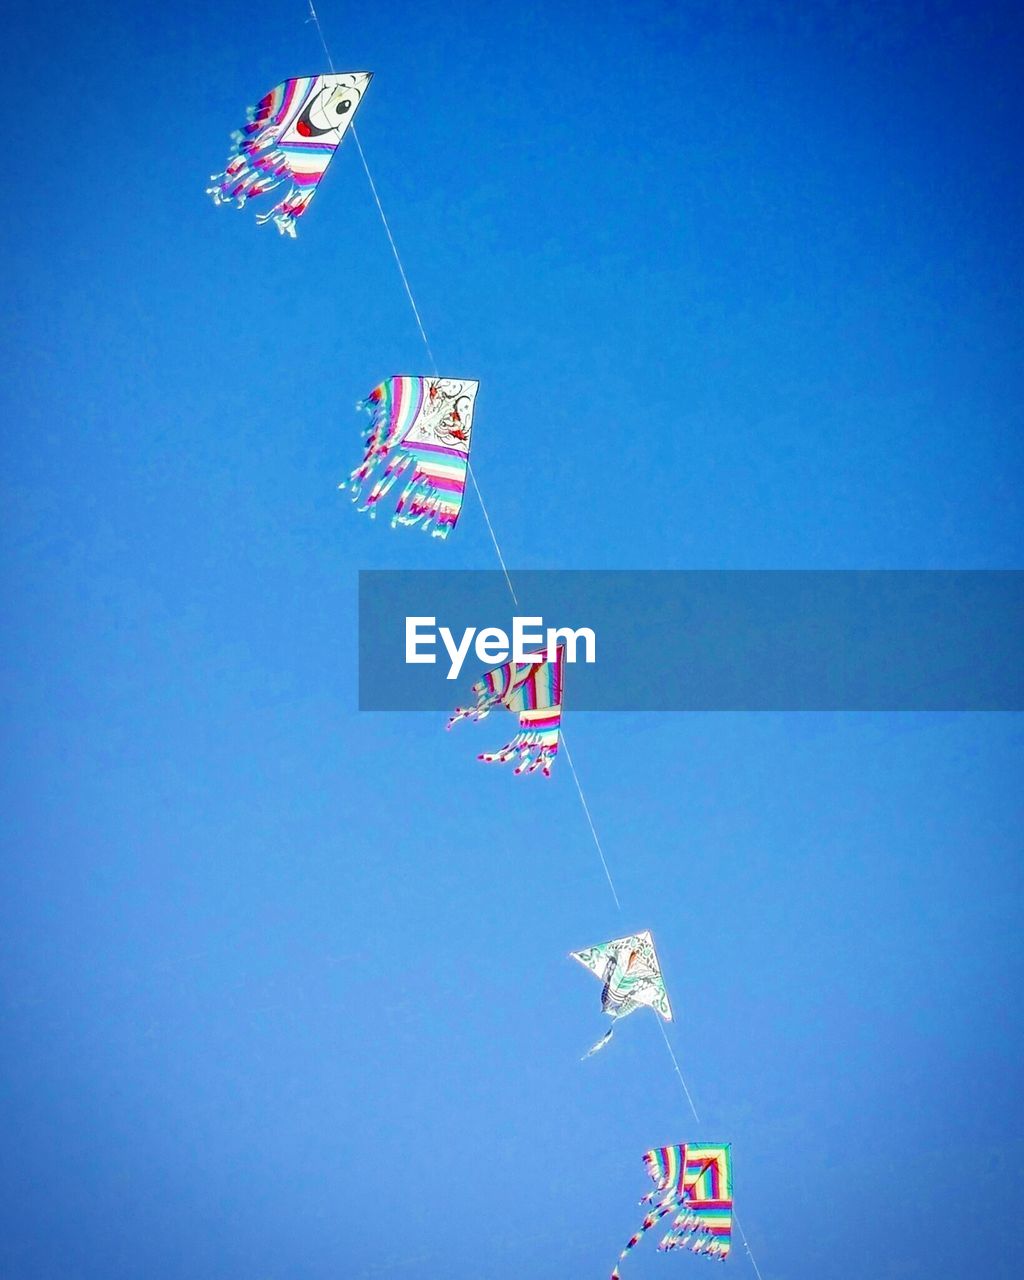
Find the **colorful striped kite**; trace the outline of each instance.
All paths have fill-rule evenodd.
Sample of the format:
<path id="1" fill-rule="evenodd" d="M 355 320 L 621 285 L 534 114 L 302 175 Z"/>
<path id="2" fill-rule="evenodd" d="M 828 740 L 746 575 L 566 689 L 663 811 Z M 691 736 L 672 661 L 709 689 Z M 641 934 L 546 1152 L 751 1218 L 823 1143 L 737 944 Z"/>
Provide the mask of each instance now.
<path id="1" fill-rule="evenodd" d="M 674 1210 L 678 1214 L 657 1248 L 662 1251 L 688 1247 L 696 1254 L 724 1260 L 730 1251 L 733 1208 L 731 1144 L 689 1143 L 649 1150 L 644 1157 L 647 1172 L 656 1185 L 656 1191 L 647 1193 L 639 1203 L 653 1205 L 636 1233 L 628 1241 L 611 1275 L 611 1280 L 620 1280 L 619 1264 L 641 1239 L 646 1231 Z"/>
<path id="2" fill-rule="evenodd" d="M 672 1012 L 651 933 L 644 932 L 616 939 L 569 954 L 603 981 L 602 1010 L 613 1019 L 613 1024 L 601 1039 L 594 1044 L 584 1057 L 589 1057 L 605 1046 L 612 1037 L 615 1022 L 644 1006 L 653 1008 L 666 1021 L 672 1021 Z"/>
<path id="3" fill-rule="evenodd" d="M 358 502 L 366 483 L 380 466 L 382 470 L 360 509 L 376 515 L 376 504 L 386 495 L 399 477 L 412 465 L 411 476 L 399 497 L 391 524 L 420 525 L 437 537 L 445 538 L 458 521 L 465 488 L 475 401 L 479 385 L 477 381 L 432 377 L 395 376 L 380 384 L 358 407 L 366 409 L 372 421 L 362 464 L 352 473 L 350 485 Z"/>
<path id="4" fill-rule="evenodd" d="M 249 199 L 265 194 L 288 180 L 291 184 L 281 201 L 256 219 L 260 225 L 272 219 L 281 233 L 296 236 L 295 220 L 304 213 L 353 118 L 373 73 L 360 72 L 294 78 L 284 81 L 247 112 L 247 124 L 233 135 L 232 154 L 223 173 L 212 175 L 208 191 L 217 205 L 234 200 L 241 209 Z"/>
<path id="5" fill-rule="evenodd" d="M 477 701 L 471 708 L 457 708 L 446 728 L 463 719 L 483 720 L 497 704 L 519 714 L 520 732 L 496 752 L 478 755 L 478 759 L 488 763 L 506 763 L 519 757 L 514 774 L 531 773 L 540 768 L 545 776 L 550 776 L 551 766 L 558 751 L 565 651 L 563 646 L 559 646 L 553 662 L 543 653 L 531 655 L 525 663 L 509 662 L 488 672 L 472 687 Z"/>

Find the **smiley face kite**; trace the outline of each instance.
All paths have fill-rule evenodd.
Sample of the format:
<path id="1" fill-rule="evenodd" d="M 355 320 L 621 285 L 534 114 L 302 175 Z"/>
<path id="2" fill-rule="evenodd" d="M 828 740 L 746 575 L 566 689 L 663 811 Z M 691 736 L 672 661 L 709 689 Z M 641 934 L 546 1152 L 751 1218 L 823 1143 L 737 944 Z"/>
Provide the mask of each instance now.
<path id="1" fill-rule="evenodd" d="M 212 175 L 213 186 L 206 189 L 217 205 L 235 200 L 240 208 L 251 198 L 267 193 L 286 181 L 290 183 L 285 195 L 272 208 L 256 217 L 260 224 L 273 220 L 280 232 L 295 237 L 295 220 L 305 212 L 368 87 L 372 73 L 359 72 L 290 79 L 277 86 L 249 111 L 247 125 L 233 136 L 233 152 L 223 173 Z"/>

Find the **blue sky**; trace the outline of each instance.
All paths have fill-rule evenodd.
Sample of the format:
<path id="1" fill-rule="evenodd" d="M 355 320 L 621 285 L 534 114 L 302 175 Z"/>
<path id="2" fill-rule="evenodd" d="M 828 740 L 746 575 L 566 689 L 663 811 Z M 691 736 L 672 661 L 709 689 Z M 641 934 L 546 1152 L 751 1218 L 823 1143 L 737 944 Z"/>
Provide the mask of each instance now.
<path id="1" fill-rule="evenodd" d="M 474 503 L 447 544 L 360 518 L 335 487 L 358 459 L 362 426 L 351 405 L 386 374 L 422 370 L 420 343 L 353 147 L 339 153 L 294 244 L 202 195 L 246 106 L 284 77 L 323 69 L 302 3 L 79 6 L 44 2 L 21 13 L 10 43 L 7 210 L 3 225 L 4 566 L 2 959 L 3 1015 L 0 1272 L 17 1280 L 423 1278 L 602 1277 L 638 1220 L 645 1148 L 694 1137 L 733 1141 L 738 1208 L 765 1278 L 1014 1276 L 1019 1189 L 1021 725 L 1018 715 L 578 715 L 567 729 L 625 910 L 616 913 L 566 769 L 545 784 L 476 763 L 484 728 L 446 736 L 436 716 L 356 713 L 356 574 L 359 567 L 493 568 L 493 553 Z M 473 460 L 512 568 L 1021 568 L 1021 20 L 1010 5 L 664 5 L 332 4 L 320 12 L 338 66 L 376 72 L 358 124 L 443 371 L 481 379 Z M 577 1061 L 601 1030 L 598 986 L 565 955 L 628 928 L 655 931 L 678 1018 L 669 1032 L 705 1124 L 695 1133 L 655 1025 L 638 1014 L 597 1059 Z M 709 1264 L 646 1244 L 628 1262 L 635 1278 L 703 1273 Z"/>

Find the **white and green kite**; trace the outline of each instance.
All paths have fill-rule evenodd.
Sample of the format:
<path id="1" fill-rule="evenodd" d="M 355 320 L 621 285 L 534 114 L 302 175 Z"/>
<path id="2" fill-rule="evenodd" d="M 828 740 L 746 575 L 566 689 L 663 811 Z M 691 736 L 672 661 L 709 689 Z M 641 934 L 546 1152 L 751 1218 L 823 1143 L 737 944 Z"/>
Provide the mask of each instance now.
<path id="1" fill-rule="evenodd" d="M 651 933 L 644 932 L 616 939 L 569 954 L 603 981 L 602 1010 L 616 1022 L 641 1007 L 651 1007 L 666 1021 L 672 1021 L 672 1012 Z M 584 1055 L 588 1057 L 605 1046 L 613 1035 L 614 1026 Z"/>

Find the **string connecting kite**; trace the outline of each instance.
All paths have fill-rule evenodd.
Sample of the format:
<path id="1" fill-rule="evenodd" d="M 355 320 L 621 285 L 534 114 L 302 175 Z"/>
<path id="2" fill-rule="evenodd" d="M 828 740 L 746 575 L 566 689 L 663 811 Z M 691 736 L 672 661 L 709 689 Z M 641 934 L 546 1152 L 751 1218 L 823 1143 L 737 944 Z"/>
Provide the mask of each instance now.
<path id="1" fill-rule="evenodd" d="M 347 483 L 371 517 L 401 479 L 404 485 L 393 508 L 392 525 L 416 525 L 444 539 L 458 523 L 467 480 L 472 484 L 513 603 L 520 604 L 469 458 L 477 381 L 439 377 L 425 326 L 353 121 L 373 73 L 336 71 L 313 0 L 308 0 L 310 19 L 315 25 L 331 74 L 285 80 L 249 109 L 244 127 L 234 134 L 231 156 L 208 190 L 216 205 L 234 201 L 240 208 L 285 184 L 284 194 L 256 219 L 292 238 L 345 134 L 351 132 L 434 376 L 396 376 L 385 380 L 362 402 L 371 419 L 364 455 Z M 621 1253 L 620 1262 L 660 1220 L 676 1213 L 658 1249 L 688 1248 L 698 1255 L 724 1260 L 729 1254 L 733 1221 L 758 1279 L 762 1276 L 733 1208 L 732 1156 L 730 1144 L 688 1143 L 648 1150 L 643 1161 L 657 1188 L 641 1201 L 653 1205 Z M 502 748 L 478 757 L 488 763 L 516 762 L 514 773 L 549 773 L 561 742 L 617 910 L 621 904 L 584 791 L 561 730 L 564 649 L 554 659 L 540 653 L 524 663 L 511 662 L 487 672 L 474 687 L 475 704 L 455 710 L 448 727 L 463 719 L 482 720 L 498 705 L 519 716 L 519 731 Z M 585 1056 L 591 1056 L 607 1044 L 618 1021 L 645 1006 L 657 1011 L 665 1045 L 695 1121 L 701 1123 L 664 1025 L 673 1015 L 652 936 L 645 930 L 570 954 L 602 980 L 602 1008 L 613 1024 Z"/>

